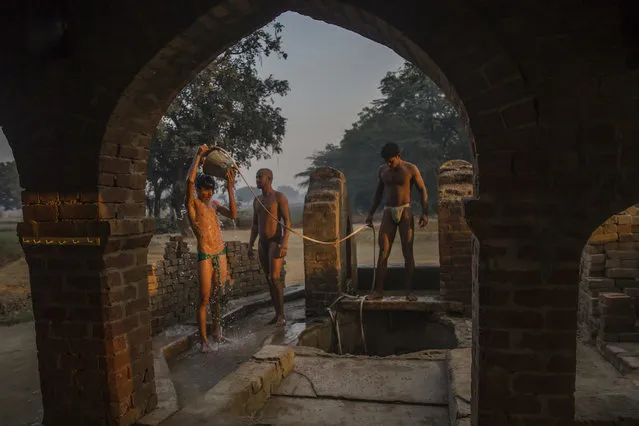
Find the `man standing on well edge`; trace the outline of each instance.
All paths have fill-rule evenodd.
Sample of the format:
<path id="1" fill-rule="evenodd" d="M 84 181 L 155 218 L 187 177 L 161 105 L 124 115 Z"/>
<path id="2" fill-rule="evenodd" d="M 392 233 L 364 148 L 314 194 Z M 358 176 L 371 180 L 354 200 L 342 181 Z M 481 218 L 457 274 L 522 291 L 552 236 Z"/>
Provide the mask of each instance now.
<path id="1" fill-rule="evenodd" d="M 403 254 L 405 261 L 405 284 L 407 300 L 412 301 L 418 300 L 411 292 L 412 280 L 415 266 L 413 250 L 414 238 L 414 219 L 411 208 L 411 189 L 414 184 L 419 192 L 422 211 L 419 222 L 420 229 L 427 225 L 428 219 L 427 191 L 419 170 L 415 165 L 401 159 L 399 146 L 394 143 L 387 143 L 382 147 L 381 156 L 386 163 L 379 167 L 377 175 L 377 184 L 372 207 L 366 220 L 367 224 L 371 225 L 373 221 L 373 216 L 380 204 L 383 196 L 385 205 L 379 232 L 379 255 L 376 272 L 375 291 L 366 298 L 370 301 L 383 298 L 383 287 L 387 272 L 388 259 L 397 229 L 399 229 Z"/>

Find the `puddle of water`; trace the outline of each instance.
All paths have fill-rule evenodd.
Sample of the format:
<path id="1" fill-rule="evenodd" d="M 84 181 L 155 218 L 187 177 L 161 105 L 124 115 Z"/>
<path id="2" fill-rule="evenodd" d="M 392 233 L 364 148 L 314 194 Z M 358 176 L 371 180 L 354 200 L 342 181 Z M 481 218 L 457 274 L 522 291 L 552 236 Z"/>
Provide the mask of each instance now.
<path id="1" fill-rule="evenodd" d="M 247 361 L 263 346 L 269 344 L 295 344 L 299 333 L 305 328 L 304 317 L 304 299 L 300 299 L 284 304 L 288 324 L 282 329 L 266 323 L 275 315 L 272 307 L 260 309 L 248 316 L 237 321 L 223 329 L 223 334 L 231 340 L 231 344 L 219 344 L 211 341 L 213 352 L 206 354 L 201 354 L 199 344 L 176 359 L 170 364 L 171 374 L 178 396 L 178 402 L 182 408 L 192 402 L 234 370 L 242 363 Z"/>

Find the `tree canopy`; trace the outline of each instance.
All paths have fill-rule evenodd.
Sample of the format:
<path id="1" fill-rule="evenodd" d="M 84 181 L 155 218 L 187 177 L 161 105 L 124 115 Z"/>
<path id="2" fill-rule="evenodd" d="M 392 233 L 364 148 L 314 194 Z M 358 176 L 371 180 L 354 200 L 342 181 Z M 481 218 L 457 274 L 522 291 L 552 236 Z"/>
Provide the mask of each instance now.
<path id="1" fill-rule="evenodd" d="M 287 95 L 289 88 L 288 81 L 276 79 L 272 75 L 261 79 L 257 73 L 257 64 L 263 57 L 274 55 L 286 60 L 287 55 L 282 49 L 282 24 L 274 23 L 259 30 L 243 39 L 217 58 L 190 82 L 176 97 L 159 123 L 152 143 L 148 162 L 147 203 L 149 213 L 158 217 L 161 211 L 169 205 L 174 212 L 179 213 L 182 209 L 186 186 L 185 180 L 197 146 L 216 143 L 231 153 L 239 166 L 248 168 L 253 160 L 268 158 L 274 153 L 280 153 L 286 122 L 279 107 L 274 106 L 275 97 Z"/>
<path id="2" fill-rule="evenodd" d="M 388 142 L 395 142 L 400 146 L 402 158 L 417 165 L 421 172 L 427 187 L 431 207 L 436 203 L 438 170 L 441 164 L 451 159 L 470 159 L 469 145 L 456 109 L 446 100 L 444 95 L 434 83 L 415 66 L 407 62 L 396 71 L 387 73 L 380 83 L 381 98 L 374 100 L 359 113 L 357 120 L 338 143 L 329 143 L 323 150 L 316 152 L 308 158 L 312 162 L 308 169 L 296 175 L 306 186 L 312 171 L 318 167 L 329 166 L 340 170 L 346 175 L 351 202 L 358 211 L 368 211 L 376 184 L 376 171 L 383 161 L 380 155 L 381 147 Z"/>
<path id="3" fill-rule="evenodd" d="M 253 199 L 253 192 L 252 194 L 251 189 L 258 195 L 261 191 L 256 187 L 252 187 L 250 188 L 246 186 L 241 188 L 240 188 L 235 191 L 235 194 L 237 201 L 241 202 L 245 202 L 250 201 Z"/>
<path id="4" fill-rule="evenodd" d="M 278 191 L 282 193 L 290 200 L 297 200 L 300 196 L 300 194 L 298 190 L 297 190 L 293 187 L 289 185 L 282 185 L 277 187 L 277 191 Z"/>

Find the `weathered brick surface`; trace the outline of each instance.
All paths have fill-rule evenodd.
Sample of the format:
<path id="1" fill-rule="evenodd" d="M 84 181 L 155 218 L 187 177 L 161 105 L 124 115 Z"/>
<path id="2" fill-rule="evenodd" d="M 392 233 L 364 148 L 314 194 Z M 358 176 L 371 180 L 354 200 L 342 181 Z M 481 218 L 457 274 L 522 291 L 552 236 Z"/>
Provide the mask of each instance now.
<path id="1" fill-rule="evenodd" d="M 463 303 L 465 312 L 470 314 L 472 301 L 472 255 L 471 240 L 472 234 L 462 214 L 462 198 L 472 196 L 473 192 L 473 172 L 471 163 L 461 160 L 451 160 L 441 165 L 438 180 L 438 212 L 440 275 L 440 295 L 443 300 Z"/>
<path id="2" fill-rule="evenodd" d="M 145 268 L 147 246 L 153 234 L 136 232 L 113 234 L 111 230 L 118 227 L 118 223 L 99 221 L 96 202 L 82 202 L 78 193 L 25 194 L 25 222 L 18 226 L 20 237 L 35 237 L 45 243 L 49 236 L 56 237 L 101 239 L 98 246 L 23 245 L 29 268 L 34 315 L 45 424 L 62 424 L 129 425 L 156 406 L 153 364 L 151 353 L 151 334 Z M 54 210 L 56 215 L 46 216 L 32 212 Z M 138 219 L 136 231 L 145 229 L 144 220 Z"/>
<path id="3" fill-rule="evenodd" d="M 326 315 L 326 308 L 333 302 L 340 292 L 346 292 L 348 284 L 355 288 L 357 284 L 357 268 L 355 244 L 352 238 L 339 245 L 327 245 L 314 243 L 304 240 L 304 263 L 307 317 Z M 345 176 L 340 171 L 327 167 L 317 169 L 311 174 L 309 187 L 305 200 L 303 219 L 304 235 L 320 241 L 337 241 L 352 232 L 351 220 Z"/>
<path id="4" fill-rule="evenodd" d="M 166 244 L 163 259 L 151 265 L 147 265 L 147 279 L 152 321 L 152 332 L 156 334 L 173 325 L 195 318 L 197 306 L 199 305 L 199 291 L 198 268 L 196 255 L 190 251 L 188 243 L 180 236 L 173 236 Z M 248 244 L 237 241 L 226 242 L 227 251 L 229 280 L 228 295 L 230 299 L 248 296 L 256 293 L 269 291 L 266 279 L 256 255 L 252 260 L 248 256 Z M 286 272 L 284 267 L 281 276 L 285 283 Z"/>
<path id="5" fill-rule="evenodd" d="M 481 2 L 481 6 L 457 0 L 443 2 L 296 0 L 257 2 L 212 0 L 168 2 L 150 14 L 146 2 L 121 2 L 103 14 L 101 8 L 77 8 L 61 28 L 69 28 L 61 49 L 52 49 L 48 55 L 27 39 L 31 20 L 20 1 L 4 1 L 0 69 L 0 122 L 16 157 L 22 187 L 32 194 L 40 194 L 43 203 L 98 202 L 81 194 L 100 195 L 99 217 L 119 220 L 118 205 L 144 203 L 145 195 L 141 186 L 147 166 L 142 153 L 149 147 L 156 124 L 179 89 L 214 56 L 246 34 L 289 9 L 353 30 L 389 47 L 430 75 L 460 112 L 463 127 L 468 130 L 476 177 L 473 203 L 464 217 L 474 233 L 477 255 L 474 288 L 475 344 L 473 406 L 473 426 L 571 424 L 575 403 L 566 383 L 575 378 L 571 348 L 555 348 L 554 329 L 562 329 L 567 342 L 576 325 L 576 313 L 567 304 L 565 287 L 576 287 L 579 253 L 590 233 L 607 217 L 639 200 L 639 139 L 634 28 L 637 24 L 628 9 L 631 2 Z M 107 419 L 103 394 L 85 390 L 83 404 L 44 403 L 47 424 L 99 424 Z M 68 235 L 82 219 L 60 218 L 58 206 L 35 209 L 25 215 L 37 220 L 40 235 Z M 522 328 L 547 337 L 534 342 L 543 361 L 563 356 L 563 370 L 544 371 L 545 363 L 521 365 L 519 341 Z M 523 306 L 518 290 L 548 289 L 545 306 Z M 131 231 L 147 232 L 145 223 L 109 223 L 125 240 Z M 143 263 L 144 253 L 130 253 L 108 260 L 126 269 L 126 262 Z M 69 377 L 44 374 L 42 388 L 68 383 Z M 632 223 L 618 223 L 624 244 L 639 224 L 633 219 Z M 620 263 L 611 274 L 617 287 L 630 265 Z M 129 295 L 140 290 L 126 281 L 139 274 L 133 270 L 120 278 Z M 47 250 L 34 249 L 28 256 L 42 254 L 44 263 L 62 258 Z M 130 251 L 121 240 L 103 249 L 111 253 Z M 124 297 L 111 290 L 100 297 L 102 303 Z M 595 237 L 603 244 L 614 242 L 610 232 Z M 123 208 L 125 219 L 139 218 L 141 213 Z M 71 215 L 87 217 L 88 210 L 69 208 Z M 112 410 L 124 412 L 129 404 L 117 402 Z M 41 356 L 41 370 L 54 358 Z M 334 290 L 317 288 L 318 297 Z M 555 302 L 552 290 L 565 294 Z M 632 260 L 626 253 L 612 260 Z M 540 373 L 544 376 L 537 388 L 533 386 Z M 92 260 L 90 271 L 102 271 Z M 131 423 L 126 416 L 118 424 Z"/>
<path id="6" fill-rule="evenodd" d="M 639 206 L 633 206 L 611 217 L 598 227 L 592 234 L 582 253 L 581 261 L 579 303 L 579 326 L 582 339 L 594 342 L 597 338 L 609 341 L 619 333 L 634 332 L 634 324 L 639 315 L 639 243 L 639 227 L 633 227 L 632 223 L 639 221 Z M 602 304 L 604 300 L 608 303 L 612 303 L 610 297 L 601 298 L 603 293 L 617 294 L 616 300 L 624 300 L 625 313 L 619 312 L 617 305 Z M 621 294 L 626 294 L 625 298 L 619 298 Z"/>

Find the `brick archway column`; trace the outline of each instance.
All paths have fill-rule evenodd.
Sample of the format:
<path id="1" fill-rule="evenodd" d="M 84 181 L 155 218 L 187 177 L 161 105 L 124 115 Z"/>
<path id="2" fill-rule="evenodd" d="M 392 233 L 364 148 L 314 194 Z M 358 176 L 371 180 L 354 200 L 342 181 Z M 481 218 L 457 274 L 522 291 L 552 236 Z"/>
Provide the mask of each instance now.
<path id="1" fill-rule="evenodd" d="M 146 219 L 97 220 L 98 214 L 105 206 L 96 193 L 44 193 L 24 192 L 23 197 L 24 222 L 19 225 L 18 230 L 29 267 L 44 416 L 44 424 L 129 425 L 155 407 L 157 400 L 155 391 L 146 269 L 147 247 L 152 236 L 154 221 Z"/>
<path id="2" fill-rule="evenodd" d="M 544 228 L 543 223 L 552 223 L 553 219 L 541 208 L 534 212 L 536 222 L 530 221 L 523 211 L 527 206 L 518 200 L 500 205 L 476 199 L 465 199 L 464 214 L 473 231 L 473 347 L 472 382 L 472 426 L 569 425 L 573 422 L 576 355 L 576 323 L 579 259 L 579 241 L 563 235 L 554 228 Z M 547 212 L 555 210 L 542 203 Z"/>

